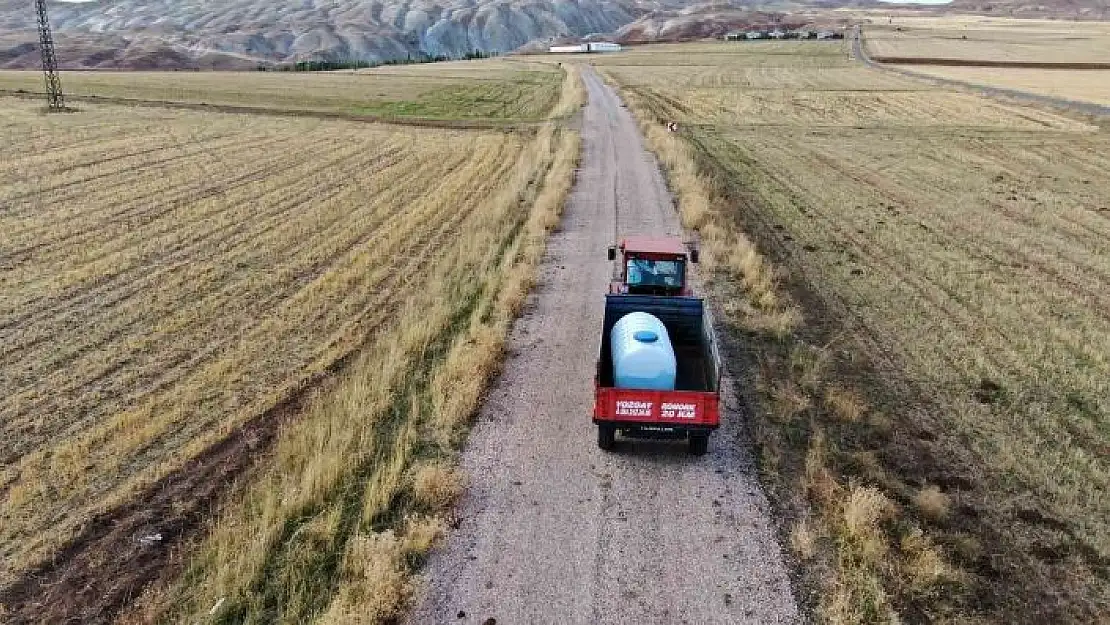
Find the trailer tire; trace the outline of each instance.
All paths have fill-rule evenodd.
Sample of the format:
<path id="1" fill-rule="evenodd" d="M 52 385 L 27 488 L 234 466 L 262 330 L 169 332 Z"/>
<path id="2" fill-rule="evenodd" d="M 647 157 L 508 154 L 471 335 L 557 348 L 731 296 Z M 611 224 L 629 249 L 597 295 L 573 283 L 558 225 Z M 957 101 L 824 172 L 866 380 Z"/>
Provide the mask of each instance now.
<path id="1" fill-rule="evenodd" d="M 706 454 L 708 449 L 708 443 L 709 435 L 707 434 L 691 433 L 689 437 L 689 446 L 688 451 L 690 455 L 697 456 L 701 456 Z"/>
<path id="2" fill-rule="evenodd" d="M 598 447 L 603 450 L 608 451 L 612 450 L 615 445 L 616 426 L 604 424 L 598 424 Z"/>

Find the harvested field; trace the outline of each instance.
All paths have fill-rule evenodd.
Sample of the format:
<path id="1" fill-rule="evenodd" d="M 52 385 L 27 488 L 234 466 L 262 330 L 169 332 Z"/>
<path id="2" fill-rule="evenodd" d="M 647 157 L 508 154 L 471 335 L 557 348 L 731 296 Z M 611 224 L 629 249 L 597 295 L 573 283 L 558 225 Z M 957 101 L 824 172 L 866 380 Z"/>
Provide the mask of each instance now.
<path id="1" fill-rule="evenodd" d="M 1095 103 L 1110 106 L 1110 70 L 1077 70 L 1055 69 L 950 67 L 925 67 L 916 65 L 904 67 L 909 70 L 941 78 L 962 81 L 973 84 L 1013 89 L 1070 100 Z"/>
<path id="2" fill-rule="evenodd" d="M 727 66 L 732 70 L 739 68 L 782 67 L 801 67 L 822 68 L 851 66 L 851 62 L 842 46 L 836 43 L 826 42 L 815 43 L 804 49 L 799 49 L 796 44 L 787 42 L 765 41 L 756 43 L 732 42 L 724 44 L 718 42 L 710 43 L 655 44 L 628 48 L 618 55 L 590 56 L 590 63 L 601 66 L 615 64 L 626 67 L 654 68 L 674 74 L 681 71 L 667 68 L 716 67 L 720 71 Z M 659 56 L 667 56 L 670 60 L 666 66 L 661 67 L 658 62 Z"/>
<path id="3" fill-rule="evenodd" d="M 1110 64 L 1110 26 L 1103 22 L 1078 22 L 1027 20 L 976 19 L 954 16 L 949 19 L 918 20 L 913 18 L 896 18 L 894 24 L 880 23 L 864 27 L 868 54 L 878 61 L 888 57 L 928 60 L 944 60 L 1004 62 L 1017 64 L 1028 63 L 1088 64 L 1093 63 Z"/>
<path id="4" fill-rule="evenodd" d="M 61 76 L 66 95 L 228 107 L 245 107 L 287 112 L 299 111 L 356 116 L 442 120 L 518 121 L 542 119 L 559 96 L 563 73 L 550 65 L 501 60 L 489 60 L 383 67 L 366 70 L 327 72 L 140 72 L 66 71 Z M 0 71 L 0 90 L 41 92 L 43 79 L 38 72 Z"/>
<path id="5" fill-rule="evenodd" d="M 719 260 L 715 287 L 737 331 L 758 355 L 732 354 L 752 368 L 758 442 L 772 492 L 791 520 L 784 529 L 817 596 L 812 606 L 822 622 L 887 622 L 894 613 L 904 621 L 1089 623 L 1104 619 L 1110 599 L 1110 508 L 1102 494 L 1110 485 L 1110 299 L 1110 190 L 1102 173 L 1110 166 L 1110 137 L 1098 128 L 1060 114 L 938 88 L 906 94 L 903 80 L 861 66 L 846 72 L 845 84 L 871 86 L 852 102 L 839 92 L 807 89 L 787 62 L 781 90 L 723 84 L 718 93 L 663 79 L 653 82 L 644 55 L 628 66 L 615 54 L 598 61 L 651 130 L 658 121 L 680 118 L 680 137 L 661 132 L 654 143 L 687 190 L 682 203 L 707 240 L 750 235 L 779 270 L 765 280 L 766 262 L 748 252 Z M 784 339 L 780 331 L 770 334 L 754 312 L 768 285 L 800 306 L 803 320 Z M 751 65 L 746 50 L 717 71 L 727 77 Z M 810 65 L 816 44 L 796 43 L 798 53 Z M 672 75 L 668 55 L 658 55 L 659 77 Z M 698 81 L 709 86 L 712 73 L 703 71 Z"/>
<path id="6" fill-rule="evenodd" d="M 205 613 L 224 596 L 227 614 L 293 622 L 348 607 L 341 598 L 373 588 L 381 601 L 403 605 L 409 568 L 433 541 L 453 488 L 449 461 L 483 386 L 498 364 L 501 339 L 528 288 L 531 272 L 572 175 L 575 136 L 550 123 L 520 132 L 466 131 L 87 104 L 76 114 L 42 115 L 36 102 L 7 98 L 0 110 L 0 233 L 0 341 L 6 346 L 0 364 L 0 612 L 13 622 L 102 619 L 130 606 L 143 620 Z M 331 531 L 326 572 L 317 560 L 291 557 L 302 546 L 286 533 L 305 523 L 307 539 Z M 546 116 L 560 95 L 561 71 L 544 109 L 534 102 L 526 115 Z M 360 558 L 395 557 L 387 567 L 350 572 Z M 569 79 L 560 106 L 572 107 L 579 91 Z M 146 583 L 161 579 L 139 606 L 133 602 Z M 422 481 L 413 478 L 424 467 L 442 467 Z M 171 596 L 158 592 L 183 583 Z"/>
<path id="7" fill-rule="evenodd" d="M 1085 124 L 1055 113 L 1036 111 L 1018 111 L 1008 104 L 984 100 L 978 96 L 956 92 L 932 93 L 925 97 L 918 91 L 883 91 L 878 89 L 834 91 L 828 89 L 813 91 L 801 86 L 796 89 L 745 91 L 741 89 L 716 89 L 696 88 L 686 89 L 682 98 L 666 102 L 660 108 L 660 113 L 671 119 L 690 124 L 726 125 L 740 123 L 746 126 L 784 126 L 883 128 L 899 126 L 940 130 L 959 127 L 1010 129 L 1082 129 Z"/>
<path id="8" fill-rule="evenodd" d="M 924 82 L 861 69 L 848 61 L 842 42 L 815 42 L 811 43 L 717 44 L 708 48 L 700 43 L 697 54 L 684 51 L 682 46 L 651 46 L 596 62 L 628 88 L 645 89 L 664 83 L 673 88 L 666 91 L 653 90 L 655 110 L 662 118 L 697 125 L 844 127 L 929 127 L 941 132 L 949 128 L 1044 129 L 1081 129 L 1089 127 L 1066 116 L 1014 106 L 955 91 L 938 91 Z M 666 55 L 677 60 L 664 66 L 652 66 L 649 61 L 665 55 L 656 48 L 669 48 Z M 703 59 L 704 65 L 687 65 L 688 61 Z M 767 59 L 775 59 L 775 66 L 765 65 Z M 766 46 L 768 52 L 762 56 L 759 51 Z"/>
<path id="9" fill-rule="evenodd" d="M 719 64 L 670 66 L 662 67 L 648 65 L 622 66 L 620 70 L 622 82 L 628 85 L 637 85 L 657 83 L 664 80 L 677 86 L 706 89 L 736 88 L 745 92 L 770 90 L 781 91 L 787 88 L 809 91 L 825 91 L 848 92 L 880 89 L 884 91 L 918 91 L 930 89 L 928 85 L 909 79 L 899 79 L 874 73 L 860 73 L 856 67 L 842 63 L 839 56 L 828 55 L 825 59 L 830 65 L 819 65 L 821 71 L 813 71 L 813 67 L 795 66 L 747 66 L 739 59 L 734 63 L 723 62 Z"/>

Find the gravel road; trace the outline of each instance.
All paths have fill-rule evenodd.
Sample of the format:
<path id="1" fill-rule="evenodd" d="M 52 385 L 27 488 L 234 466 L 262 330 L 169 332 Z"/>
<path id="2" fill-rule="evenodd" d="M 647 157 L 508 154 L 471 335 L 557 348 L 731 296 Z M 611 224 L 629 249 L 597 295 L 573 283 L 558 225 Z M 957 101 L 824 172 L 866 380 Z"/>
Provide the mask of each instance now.
<path id="1" fill-rule="evenodd" d="M 742 416 L 726 409 L 706 457 L 687 456 L 685 442 L 620 441 L 614 454 L 599 451 L 591 418 L 593 374 L 605 293 L 611 270 L 605 253 L 615 234 L 680 234 L 678 219 L 654 157 L 643 148 L 637 126 L 614 92 L 592 71 L 583 71 L 589 97 L 582 124 L 583 161 L 559 231 L 552 235 L 537 287 L 510 337 L 510 357 L 480 412 L 461 462 L 471 482 L 458 508 L 460 525 L 431 557 L 410 623 L 488 623 L 491 618 L 499 625 L 657 623 L 791 623 L 799 621 L 766 499 L 756 479 L 753 459 L 741 436 Z"/>

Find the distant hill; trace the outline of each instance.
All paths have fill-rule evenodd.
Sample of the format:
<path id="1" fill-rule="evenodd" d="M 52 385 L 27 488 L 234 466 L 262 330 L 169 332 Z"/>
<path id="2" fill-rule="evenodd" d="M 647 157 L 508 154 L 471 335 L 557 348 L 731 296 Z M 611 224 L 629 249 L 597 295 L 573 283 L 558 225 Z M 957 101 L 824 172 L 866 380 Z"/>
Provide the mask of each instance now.
<path id="1" fill-rule="evenodd" d="M 72 67 L 129 67 L 134 68 L 255 66 L 262 62 L 286 62 L 300 60 L 351 60 L 380 61 L 425 55 L 460 56 L 472 51 L 508 52 L 534 40 L 582 37 L 593 33 L 608 33 L 661 6 L 666 2 L 644 0 L 232 0 L 94 0 L 86 3 L 50 2 L 49 8 L 61 65 Z M 0 67 L 32 67 L 38 63 L 33 3 L 29 0 L 0 0 Z"/>
<path id="2" fill-rule="evenodd" d="M 718 4 L 692 6 L 678 10 L 657 10 L 643 16 L 619 28 L 613 38 L 622 43 L 632 43 L 662 41 L 679 41 L 703 38 L 719 38 L 730 32 L 747 30 L 753 28 L 765 28 L 773 24 L 782 29 L 792 29 L 804 26 L 839 26 L 849 23 L 847 18 L 837 17 L 828 11 L 813 10 L 812 7 L 798 6 L 783 12 L 784 6 L 780 3 L 777 11 Z"/>
<path id="3" fill-rule="evenodd" d="M 952 11 L 1019 17 L 1054 17 L 1072 19 L 1110 20 L 1110 0 L 1001 0 L 997 1 L 983 0 L 956 0 L 949 6 Z"/>
<path id="4" fill-rule="evenodd" d="M 458 57 L 474 51 L 507 53 L 529 44 L 534 50 L 553 42 L 592 36 L 617 38 L 624 41 L 675 40 L 710 36 L 788 15 L 801 23 L 814 18 L 806 10 L 844 5 L 875 6 L 874 0 L 845 2 L 728 0 L 703 4 L 678 0 L 95 0 L 80 2 L 54 0 L 48 3 L 61 65 L 68 68 L 202 69 L 243 69 L 268 64 L 306 60 L 359 60 L 373 62 L 427 56 Z M 0 67 L 37 67 L 39 61 L 32 0 L 0 0 Z M 957 0 L 949 9 L 1005 14 L 1061 14 L 1091 17 L 1106 13 L 1108 0 L 1044 0 L 1037 5 L 1027 0 Z M 761 13 L 759 6 L 773 7 L 774 13 Z"/>

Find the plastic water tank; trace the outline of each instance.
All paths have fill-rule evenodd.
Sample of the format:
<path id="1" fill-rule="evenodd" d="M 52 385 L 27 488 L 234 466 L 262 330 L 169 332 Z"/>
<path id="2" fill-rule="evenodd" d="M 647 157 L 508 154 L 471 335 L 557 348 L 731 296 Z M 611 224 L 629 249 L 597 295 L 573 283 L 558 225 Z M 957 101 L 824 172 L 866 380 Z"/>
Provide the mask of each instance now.
<path id="1" fill-rule="evenodd" d="M 658 318 L 645 312 L 633 312 L 624 316 L 615 323 L 611 332 L 611 348 L 615 385 L 619 388 L 654 390 L 674 390 L 676 375 L 676 359 L 666 328 Z"/>

